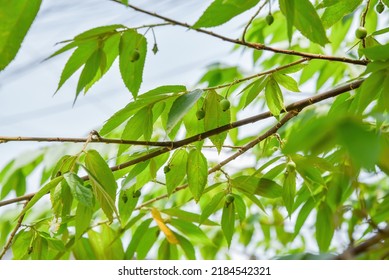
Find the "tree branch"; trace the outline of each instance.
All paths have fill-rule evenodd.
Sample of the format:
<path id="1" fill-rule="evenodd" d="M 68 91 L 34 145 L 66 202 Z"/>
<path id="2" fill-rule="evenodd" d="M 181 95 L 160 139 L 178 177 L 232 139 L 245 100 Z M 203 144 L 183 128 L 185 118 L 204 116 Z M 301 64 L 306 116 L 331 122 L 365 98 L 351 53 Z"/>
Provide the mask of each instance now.
<path id="1" fill-rule="evenodd" d="M 214 135 L 236 128 L 268 118 L 273 116 L 269 111 L 263 113 L 238 121 L 192 136 L 182 140 L 171 142 L 167 142 L 171 145 L 152 152 L 148 154 L 110 168 L 113 171 L 117 171 L 128 167 L 155 157 L 170 151 L 181 147 L 207 138 Z M 364 80 L 361 79 L 328 91 L 300 101 L 292 103 L 285 108 L 282 113 L 296 110 L 300 111 L 306 107 L 324 100 L 341 94 L 360 87 Z M 0 202 L 0 207 L 17 202 L 29 199 L 35 194 L 31 193 L 20 197 Z M 82 180 L 89 180 L 89 176 L 83 176 Z"/>
<path id="2" fill-rule="evenodd" d="M 377 234 L 354 247 L 350 247 L 347 249 L 342 253 L 336 256 L 334 259 L 341 260 L 345 260 L 354 259 L 360 254 L 366 252 L 372 247 L 377 244 L 387 239 L 389 239 L 389 226 L 385 226 L 387 227 L 378 231 Z"/>
<path id="3" fill-rule="evenodd" d="M 212 168 L 208 170 L 208 175 L 209 175 L 219 170 L 224 166 L 230 162 L 234 160 L 270 136 L 276 133 L 285 123 L 298 114 L 299 110 L 294 110 L 289 112 L 274 126 L 264 133 L 241 148 L 241 149 Z M 135 210 L 139 210 L 144 207 L 164 198 L 168 197 L 167 193 L 145 202 L 135 208 Z M 188 187 L 188 184 L 183 185 L 178 187 L 172 192 L 175 193 Z"/>
<path id="4" fill-rule="evenodd" d="M 92 131 L 89 136 L 85 138 L 81 138 L 51 137 L 34 137 L 12 136 L 0 136 L 0 144 L 10 142 L 42 142 L 81 143 L 94 143 L 117 144 L 136 145 L 143 146 L 170 147 L 174 145 L 174 141 L 142 141 L 122 139 L 102 138 L 96 131 Z M 262 76 L 277 72 L 302 63 L 309 60 L 308 58 L 304 58 L 297 61 L 266 71 L 262 72 L 240 79 L 233 81 L 233 82 L 217 86 L 202 89 L 205 91 L 210 90 L 214 90 L 229 87 L 236 84 L 252 79 Z"/>
<path id="5" fill-rule="evenodd" d="M 248 47 L 256 50 L 260 50 L 269 51 L 274 53 L 278 53 L 315 59 L 333 61 L 339 61 L 341 62 L 359 65 L 367 65 L 369 61 L 365 60 L 357 60 L 344 57 L 340 57 L 332 56 L 302 52 L 291 50 L 287 50 L 275 48 L 270 47 L 263 44 L 246 42 L 238 39 L 234 39 L 209 31 L 201 28 L 195 29 L 190 24 L 182 22 L 160 15 L 156 13 L 145 10 L 130 4 L 125 4 L 118 0 L 109 0 L 119 4 L 127 6 L 131 8 L 136 11 L 149 15 L 153 17 L 161 19 L 174 25 L 182 26 L 195 31 L 206 34 L 213 37 L 218 38 L 224 41 Z"/>

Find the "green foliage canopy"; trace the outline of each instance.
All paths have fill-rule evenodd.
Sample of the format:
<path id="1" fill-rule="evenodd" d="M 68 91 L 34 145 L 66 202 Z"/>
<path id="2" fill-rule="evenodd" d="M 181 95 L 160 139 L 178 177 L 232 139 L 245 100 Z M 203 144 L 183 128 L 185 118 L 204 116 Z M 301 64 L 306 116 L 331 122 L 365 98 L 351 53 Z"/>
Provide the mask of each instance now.
<path id="1" fill-rule="evenodd" d="M 60 158 L 51 159 L 51 151 L 58 146 L 44 148 L 27 156 L 23 155 L 9 162 L 0 171 L 0 207 L 5 207 L 9 214 L 0 216 L 0 232 L 1 258 L 10 248 L 14 259 L 199 259 L 232 258 L 237 254 L 246 254 L 247 258 L 336 258 L 389 259 L 389 179 L 389 97 L 389 53 L 388 28 L 379 28 L 388 17 L 389 1 L 368 0 L 326 1 L 293 0 L 263 1 L 214 0 L 194 24 L 187 24 L 132 5 L 126 1 L 114 1 L 163 22 L 135 28 L 117 24 L 90 29 L 65 42 L 50 58 L 72 50 L 60 76 L 56 93 L 80 69 L 74 103 L 82 92 L 87 93 L 109 70 L 117 59 L 122 80 L 133 99 L 109 118 L 98 132 L 92 131 L 87 139 L 43 139 L 0 136 L 0 141 L 34 141 L 85 142 L 77 154 L 64 153 Z M 147 27 L 155 32 L 168 24 L 223 40 L 237 51 L 250 52 L 252 62 L 252 74 L 236 66 L 212 65 L 194 88 L 190 89 L 183 85 L 163 85 L 144 93 L 140 92 L 146 57 L 152 59 L 149 49 L 155 54 L 158 50 L 156 41 L 151 44 L 142 29 Z M 13 60 L 40 7 L 40 1 L 18 1 L 19 5 L 10 5 L 0 13 L 0 70 L 4 69 Z M 208 29 L 239 19 L 243 27 L 240 39 L 230 38 Z M 29 175 L 41 167 L 41 184 L 35 193 L 27 194 L 26 187 Z M 354 38 L 354 31 L 358 26 L 367 27 L 367 36 L 361 39 Z M 315 92 L 303 98 L 298 95 L 307 88 Z M 36 203 L 45 199 L 50 200 L 50 207 L 43 207 Z M 337 234 L 349 244 L 339 244 L 335 239 Z M 373 7 L 385 4 L 381 13 Z M 243 111 L 253 116 L 241 119 Z M 265 119 L 272 119 L 266 125 L 258 124 Z M 14 203 L 25 201 L 23 208 Z M 274 22 L 265 19 L 271 13 Z M 314 239 L 317 246 L 310 246 Z"/>

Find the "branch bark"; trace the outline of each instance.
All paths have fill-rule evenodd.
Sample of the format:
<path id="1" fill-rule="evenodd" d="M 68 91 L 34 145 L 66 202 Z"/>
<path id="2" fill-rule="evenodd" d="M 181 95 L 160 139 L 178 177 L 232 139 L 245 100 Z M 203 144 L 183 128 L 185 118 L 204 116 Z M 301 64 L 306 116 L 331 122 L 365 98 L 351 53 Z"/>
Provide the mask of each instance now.
<path id="1" fill-rule="evenodd" d="M 381 230 L 378 231 L 377 234 L 368 239 L 356 246 L 350 247 L 347 249 L 342 253 L 335 257 L 334 259 L 341 260 L 347 260 L 354 259 L 359 255 L 365 252 L 366 252 L 379 243 L 385 240 L 389 239 L 389 227 L 388 225 L 385 229 Z"/>
<path id="2" fill-rule="evenodd" d="M 130 4 L 125 4 L 119 0 L 109 0 L 119 4 L 127 6 L 131 8 L 136 11 L 149 15 L 153 17 L 161 19 L 172 24 L 184 27 L 213 37 L 218 38 L 224 41 L 229 42 L 240 45 L 257 50 L 269 51 L 269 52 L 285 54 L 294 56 L 298 56 L 313 59 L 325 60 L 332 61 L 337 61 L 351 64 L 362 65 L 367 65 L 369 61 L 367 60 L 357 60 L 344 57 L 340 57 L 325 55 L 302 52 L 291 50 L 280 49 L 267 46 L 263 44 L 257 43 L 252 43 L 237 39 L 233 39 L 201 28 L 195 29 L 190 24 L 178 21 L 158 14 L 157 13 L 148 11 Z"/>
<path id="3" fill-rule="evenodd" d="M 189 137 L 185 139 L 173 142 L 168 142 L 170 146 L 165 147 L 130 161 L 109 168 L 113 171 L 117 171 L 147 160 L 175 149 L 207 138 L 214 135 L 239 127 L 262 120 L 273 116 L 269 111 L 263 113 L 238 121 L 226 125 Z M 295 102 L 287 106 L 283 112 L 300 111 L 304 108 L 324 100 L 341 94 L 360 87 L 364 80 L 358 80 L 328 91 L 306 99 Z M 31 193 L 26 195 L 8 200 L 2 201 L 0 203 L 0 207 L 10 204 L 30 199 L 34 196 L 35 193 Z M 89 176 L 83 176 L 82 180 L 89 180 Z"/>

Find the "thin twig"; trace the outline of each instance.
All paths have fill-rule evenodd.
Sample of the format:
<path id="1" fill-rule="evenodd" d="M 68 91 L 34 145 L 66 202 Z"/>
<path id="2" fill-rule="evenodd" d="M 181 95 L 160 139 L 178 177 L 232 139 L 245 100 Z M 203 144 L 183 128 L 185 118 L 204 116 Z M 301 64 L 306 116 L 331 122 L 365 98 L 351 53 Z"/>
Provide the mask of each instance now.
<path id="1" fill-rule="evenodd" d="M 238 121 L 198 134 L 179 141 L 169 142 L 171 145 L 152 152 L 148 154 L 109 168 L 113 171 L 120 170 L 150 159 L 173 150 L 190 144 L 210 137 L 211 136 L 236 128 L 274 116 L 268 111 L 263 113 Z M 363 83 L 364 79 L 361 79 L 317 95 L 312 97 L 295 102 L 287 106 L 281 113 L 297 110 L 301 110 L 306 107 L 324 100 L 341 94 L 357 88 Z M 12 199 L 0 202 L 0 207 L 20 201 L 29 199 L 35 194 L 33 193 Z M 89 180 L 89 176 L 84 176 L 80 178 L 84 180 Z"/>
<path id="2" fill-rule="evenodd" d="M 246 43 L 245 39 L 245 36 L 249 26 L 250 26 L 253 21 L 257 16 L 263 8 L 267 3 L 267 1 L 265 1 L 262 6 L 260 6 L 258 10 L 256 12 L 251 18 L 245 27 L 241 38 L 242 42 Z"/>
<path id="3" fill-rule="evenodd" d="M 234 81 L 229 83 L 203 89 L 204 91 L 209 90 L 215 90 L 227 87 L 231 87 L 233 85 L 262 76 L 274 73 L 288 68 L 305 62 L 310 60 L 310 58 L 303 58 L 301 59 L 296 61 L 273 69 L 255 74 L 241 79 L 238 79 Z"/>
<path id="4" fill-rule="evenodd" d="M 3 258 L 7 251 L 10 247 L 17 232 L 21 226 L 24 218 L 25 214 L 24 214 L 20 216 L 15 227 L 11 233 L 3 249 L 0 254 L 0 260 Z M 26 207 L 30 199 L 27 199 L 24 204 L 23 209 Z"/>
<path id="5" fill-rule="evenodd" d="M 274 53 L 280 53 L 290 55 L 322 60 L 337 61 L 353 64 L 360 65 L 367 65 L 369 61 L 365 60 L 357 60 L 344 57 L 340 57 L 325 55 L 309 53 L 302 52 L 291 50 L 287 50 L 275 48 L 270 47 L 263 44 L 258 43 L 254 43 L 244 42 L 238 39 L 234 39 L 212 32 L 205 29 L 199 28 L 195 29 L 192 25 L 182 22 L 160 15 L 156 13 L 145 10 L 130 4 L 126 5 L 119 0 L 109 0 L 131 8 L 134 10 L 171 23 L 175 25 L 181 26 L 195 31 L 209 35 L 213 37 L 218 38 L 224 41 L 248 47 L 253 49 L 273 52 Z"/>
<path id="6" fill-rule="evenodd" d="M 360 26 L 364 27 L 365 26 L 366 18 L 369 8 L 370 4 L 370 0 L 367 0 L 366 7 L 361 16 L 361 21 Z M 366 42 L 364 37 L 362 40 L 362 45 L 364 49 L 366 46 Z"/>

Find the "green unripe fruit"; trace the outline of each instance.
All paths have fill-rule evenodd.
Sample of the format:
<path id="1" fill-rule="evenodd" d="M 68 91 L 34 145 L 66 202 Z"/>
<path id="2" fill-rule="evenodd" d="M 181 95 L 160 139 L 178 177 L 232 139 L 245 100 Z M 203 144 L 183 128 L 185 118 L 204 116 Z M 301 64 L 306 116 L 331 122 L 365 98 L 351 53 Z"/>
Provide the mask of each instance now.
<path id="1" fill-rule="evenodd" d="M 384 10 L 385 8 L 383 3 L 381 2 L 379 2 L 376 6 L 376 10 L 380 15 Z"/>
<path id="2" fill-rule="evenodd" d="M 128 200 L 127 194 L 125 193 L 124 192 L 121 198 L 124 203 L 126 203 Z"/>
<path id="3" fill-rule="evenodd" d="M 227 111 L 230 107 L 230 101 L 226 99 L 224 99 L 220 101 L 220 104 L 223 111 Z"/>
<path id="4" fill-rule="evenodd" d="M 165 174 L 169 172 L 171 171 L 169 170 L 171 170 L 169 165 L 166 165 L 163 170 Z"/>
<path id="5" fill-rule="evenodd" d="M 355 34 L 356 38 L 360 39 L 364 39 L 367 35 L 367 31 L 365 27 L 361 26 L 360 27 L 359 26 L 355 32 Z"/>
<path id="6" fill-rule="evenodd" d="M 274 22 L 274 18 L 273 15 L 269 13 L 266 17 L 265 19 L 267 24 L 270 25 Z"/>
<path id="7" fill-rule="evenodd" d="M 141 194 L 140 190 L 136 190 L 133 194 L 133 198 L 138 198 L 142 195 Z"/>
<path id="8" fill-rule="evenodd" d="M 205 111 L 202 109 L 201 109 L 197 111 L 196 114 L 197 119 L 200 120 L 204 118 L 205 116 Z"/>
<path id="9" fill-rule="evenodd" d="M 132 53 L 131 58 L 131 62 L 135 62 L 135 61 L 139 60 L 140 56 L 140 52 L 137 50 L 136 50 Z"/>
<path id="10" fill-rule="evenodd" d="M 290 161 L 288 162 L 286 168 L 287 166 L 287 171 L 290 172 L 294 172 L 296 168 L 296 164 L 292 161 Z"/>
<path id="11" fill-rule="evenodd" d="M 229 204 L 233 202 L 235 198 L 234 197 L 232 194 L 227 194 L 225 200 L 227 204 Z"/>

